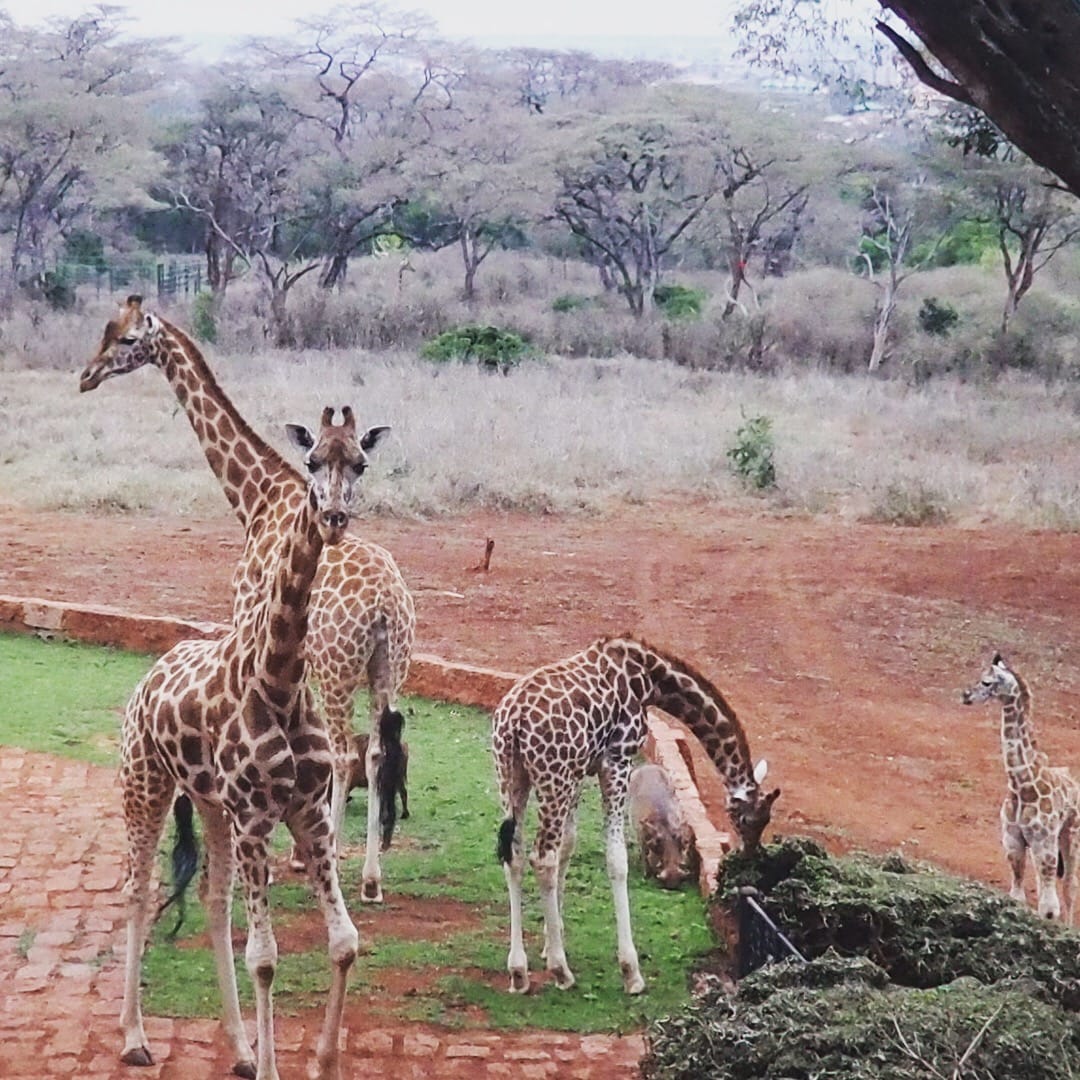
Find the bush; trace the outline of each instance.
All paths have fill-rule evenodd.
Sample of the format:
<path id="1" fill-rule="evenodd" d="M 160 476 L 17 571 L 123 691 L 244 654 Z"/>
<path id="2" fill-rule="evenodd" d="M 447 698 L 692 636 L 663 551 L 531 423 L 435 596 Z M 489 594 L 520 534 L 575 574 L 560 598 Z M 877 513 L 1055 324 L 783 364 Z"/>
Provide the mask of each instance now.
<path id="1" fill-rule="evenodd" d="M 194 298 L 191 308 L 191 320 L 192 332 L 197 339 L 205 343 L 214 344 L 218 339 L 215 298 L 212 293 L 200 292 Z"/>
<path id="2" fill-rule="evenodd" d="M 771 431 L 772 423 L 768 417 L 761 415 L 747 419 L 736 431 L 734 444 L 727 450 L 727 456 L 737 474 L 749 486 L 758 490 L 764 490 L 774 486 L 776 481 L 774 458 L 774 443 Z"/>
<path id="3" fill-rule="evenodd" d="M 674 319 L 695 318 L 700 316 L 708 294 L 703 290 L 675 284 L 657 286 L 654 292 L 654 302 L 666 317 Z"/>
<path id="4" fill-rule="evenodd" d="M 528 351 L 528 344 L 520 335 L 494 326 L 466 325 L 446 331 L 423 346 L 420 356 L 437 361 L 462 360 L 474 360 L 481 366 L 505 371 L 516 364 Z"/>
<path id="5" fill-rule="evenodd" d="M 554 299 L 551 305 L 552 312 L 561 313 L 565 313 L 582 309 L 588 307 L 592 304 L 592 298 L 576 294 L 562 294 Z"/>
<path id="6" fill-rule="evenodd" d="M 947 303 L 940 303 L 933 297 L 925 297 L 917 315 L 920 328 L 926 333 L 935 336 L 946 336 L 952 328 L 958 322 L 959 316 L 955 308 Z"/>
<path id="7" fill-rule="evenodd" d="M 871 521 L 914 527 L 947 523 L 951 515 L 946 498 L 938 491 L 920 481 L 890 483 L 870 508 L 867 519 Z"/>

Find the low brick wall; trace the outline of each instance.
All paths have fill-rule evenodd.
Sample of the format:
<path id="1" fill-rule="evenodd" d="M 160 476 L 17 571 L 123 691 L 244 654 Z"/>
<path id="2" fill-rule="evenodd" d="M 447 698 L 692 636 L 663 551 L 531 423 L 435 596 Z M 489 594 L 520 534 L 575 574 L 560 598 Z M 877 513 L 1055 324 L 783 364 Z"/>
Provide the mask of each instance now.
<path id="1" fill-rule="evenodd" d="M 146 653 L 162 654 L 182 639 L 222 637 L 228 628 L 222 624 L 140 615 L 104 606 L 78 605 L 43 599 L 0 595 L 0 631 L 30 633 L 49 638 L 58 637 Z M 661 710 L 649 710 L 649 736 L 644 750 L 647 757 L 664 767 L 671 776 L 684 817 L 693 829 L 701 863 L 700 888 L 707 897 L 715 890 L 719 861 L 731 847 L 730 835 L 714 827 L 702 802 L 694 777 L 685 732 L 672 723 Z M 408 693 L 492 710 L 519 677 L 511 673 L 448 661 L 430 654 L 413 654 L 405 689 Z"/>

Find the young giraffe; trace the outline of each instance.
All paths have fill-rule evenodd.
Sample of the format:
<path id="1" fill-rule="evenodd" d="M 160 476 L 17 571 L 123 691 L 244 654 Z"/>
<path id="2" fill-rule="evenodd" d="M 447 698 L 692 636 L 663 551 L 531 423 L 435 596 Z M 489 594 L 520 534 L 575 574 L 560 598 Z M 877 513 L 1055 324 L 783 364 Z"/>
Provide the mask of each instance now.
<path id="1" fill-rule="evenodd" d="M 564 952 L 562 916 L 566 874 L 576 841 L 576 810 L 585 776 L 598 776 L 605 820 L 607 870 L 613 892 L 620 966 L 625 992 L 637 994 L 645 988 L 630 928 L 624 819 L 629 773 L 646 736 L 646 710 L 653 705 L 685 721 L 717 766 L 728 789 L 728 812 L 746 848 L 758 845 L 780 789 L 764 794 L 760 788 L 768 767 L 764 760 L 754 769 L 745 733 L 732 708 L 711 684 L 685 664 L 641 641 L 621 637 L 599 640 L 580 653 L 541 668 L 517 682 L 503 698 L 493 716 L 492 745 L 505 820 L 500 828 L 498 849 L 509 891 L 511 928 L 508 962 L 511 992 L 526 992 L 530 987 L 522 921 L 523 842 L 521 825 L 531 788 L 536 788 L 539 805 L 538 830 L 531 858 L 539 883 L 544 919 L 546 965 L 561 989 L 575 984 Z"/>
<path id="2" fill-rule="evenodd" d="M 348 915 L 339 886 L 328 795 L 333 769 L 330 743 L 307 681 L 304 648 L 310 598 L 323 546 L 342 542 L 356 481 L 367 461 L 350 408 L 343 409 L 343 424 L 333 425 L 333 409 L 325 409 L 318 438 L 299 425 L 289 425 L 291 440 L 306 450 L 311 479 L 307 493 L 293 513 L 270 573 L 270 586 L 264 601 L 222 640 L 184 640 L 159 659 L 133 693 L 124 718 L 120 778 L 130 857 L 125 887 L 128 906 L 126 975 L 122 1019 L 125 1064 L 153 1065 L 143 1027 L 139 997 L 141 958 L 148 927 L 149 888 L 158 842 L 177 792 L 193 801 L 203 822 L 207 859 L 204 894 L 223 1002 L 225 1028 L 236 1054 L 235 1074 L 259 1080 L 276 1080 L 271 990 L 278 953 L 268 910 L 268 842 L 273 829 L 283 820 L 301 853 L 327 925 L 332 978 L 324 1025 L 317 1044 L 315 1076 L 323 1080 L 340 1080 L 339 1035 L 348 972 L 357 954 L 358 934 Z M 230 901 L 235 871 L 244 886 L 248 924 L 246 964 L 255 988 L 257 1021 L 257 1065 L 240 1016 L 230 933 Z M 391 715 L 387 698 L 379 703 Z"/>
<path id="3" fill-rule="evenodd" d="M 334 749 L 332 816 L 335 836 L 341 838 L 352 760 L 353 708 L 358 687 L 366 675 L 371 694 L 367 759 L 368 790 L 367 845 L 362 875 L 361 900 L 381 903 L 380 839 L 388 844 L 395 818 L 393 794 L 401 779 L 391 774 L 390 763 L 401 759 L 396 744 L 384 748 L 383 739 L 394 732 L 380 733 L 376 699 L 395 698 L 406 678 L 415 634 L 414 602 L 390 553 L 378 546 L 346 535 L 340 544 L 326 549 L 314 587 L 307 640 L 308 659 Z M 175 326 L 143 310 L 140 296 L 130 296 L 118 317 L 107 324 L 98 352 L 82 373 L 79 390 L 91 391 L 107 379 L 151 364 L 163 371 L 199 439 L 205 456 L 245 530 L 245 548 L 234 575 L 234 621 L 243 620 L 264 594 L 266 578 L 295 511 L 305 497 L 305 479 L 253 431 L 224 394 L 194 342 Z M 375 657 L 375 626 L 385 621 L 387 658 Z M 371 450 L 389 429 L 377 427 L 365 434 L 364 451 Z"/>
<path id="4" fill-rule="evenodd" d="M 1023 882 L 1026 856 L 1029 852 L 1038 877 L 1038 915 L 1053 920 L 1062 915 L 1054 874 L 1063 878 L 1067 922 L 1073 922 L 1077 861 L 1074 839 L 1080 818 L 1080 785 L 1065 767 L 1049 767 L 1046 755 L 1038 750 L 1030 720 L 1031 694 L 1026 682 L 1006 664 L 1000 654 L 995 654 L 988 669 L 979 682 L 962 694 L 963 704 L 979 704 L 995 698 L 1001 701 L 1001 744 L 1009 790 L 1001 806 L 1002 843 L 1012 872 L 1011 897 L 1027 903 Z"/>

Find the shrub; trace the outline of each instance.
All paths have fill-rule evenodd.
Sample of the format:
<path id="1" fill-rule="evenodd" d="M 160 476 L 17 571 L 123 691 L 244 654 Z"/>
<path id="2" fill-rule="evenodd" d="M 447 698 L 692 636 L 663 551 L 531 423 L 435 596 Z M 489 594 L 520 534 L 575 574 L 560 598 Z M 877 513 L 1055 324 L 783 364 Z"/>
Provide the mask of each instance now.
<path id="1" fill-rule="evenodd" d="M 657 286 L 654 292 L 654 302 L 666 317 L 674 319 L 695 318 L 700 316 L 708 294 L 703 290 L 676 284 Z"/>
<path id="2" fill-rule="evenodd" d="M 906 526 L 920 526 L 946 523 L 951 516 L 946 497 L 938 491 L 920 481 L 912 482 L 898 482 L 890 484 L 874 503 L 868 515 L 868 520 Z"/>
<path id="3" fill-rule="evenodd" d="M 926 333 L 935 336 L 946 336 L 960 318 L 957 312 L 949 303 L 940 303 L 933 297 L 925 297 L 917 315 L 920 328 Z"/>
<path id="4" fill-rule="evenodd" d="M 194 298 L 191 308 L 191 320 L 192 332 L 197 339 L 210 344 L 216 343 L 218 339 L 215 298 L 211 292 L 200 292 Z"/>
<path id="5" fill-rule="evenodd" d="M 565 313 L 582 309 L 588 307 L 592 304 L 592 298 L 577 294 L 562 294 L 554 299 L 551 306 L 552 310 L 557 313 Z"/>
<path id="6" fill-rule="evenodd" d="M 759 415 L 748 419 L 736 430 L 734 443 L 726 452 L 734 470 L 747 485 L 758 490 L 764 490 L 774 486 L 776 481 L 774 458 L 774 443 L 771 430 L 772 422 L 767 416 Z"/>
<path id="7" fill-rule="evenodd" d="M 504 371 L 516 364 L 528 352 L 528 344 L 521 335 L 490 325 L 465 325 L 446 331 L 424 345 L 420 353 L 425 358 L 439 361 L 460 360 L 475 360 L 480 366 Z"/>

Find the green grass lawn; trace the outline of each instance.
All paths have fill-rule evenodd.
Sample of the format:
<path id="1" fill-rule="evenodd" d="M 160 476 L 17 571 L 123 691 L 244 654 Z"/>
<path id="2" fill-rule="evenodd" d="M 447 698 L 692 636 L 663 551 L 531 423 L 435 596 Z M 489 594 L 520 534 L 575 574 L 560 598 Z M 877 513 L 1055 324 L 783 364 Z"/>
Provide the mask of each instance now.
<path id="1" fill-rule="evenodd" d="M 409 776 L 410 820 L 399 824 L 393 848 L 383 857 L 385 907 L 373 909 L 358 903 L 361 857 L 352 850 L 341 867 L 344 892 L 361 931 L 362 951 L 349 991 L 392 1018 L 419 1018 L 448 1024 L 606 1031 L 631 1029 L 688 1001 L 687 973 L 715 944 L 707 925 L 704 903 L 695 891 L 667 892 L 641 879 L 631 855 L 631 903 L 634 933 L 649 991 L 640 998 L 628 998 L 622 991 L 616 959 L 614 917 L 605 867 L 597 785 L 589 781 L 581 805 L 578 849 L 568 877 L 565 914 L 568 957 L 579 984 L 566 993 L 549 984 L 525 998 L 505 992 L 508 919 L 505 882 L 493 852 L 500 815 L 489 748 L 489 716 L 478 710 L 408 697 L 402 702 L 410 751 Z M 0 634 L 0 744 L 80 757 L 104 764 L 116 761 L 121 711 L 127 697 L 152 658 L 103 649 Z M 184 925 L 176 941 L 168 939 L 171 917 L 157 927 L 145 961 L 145 1007 L 151 1015 L 218 1016 L 219 1000 L 205 922 L 193 888 Z M 284 868 L 288 836 L 280 829 L 272 907 L 281 956 L 274 997 L 285 1013 L 316 1005 L 329 982 L 324 933 L 306 885 Z M 526 876 L 526 942 L 533 971 L 540 967 L 541 921 L 535 877 Z M 455 918 L 449 931 L 433 918 L 429 934 L 415 918 L 408 934 L 394 931 L 410 913 L 426 912 L 434 900 L 452 900 Z M 367 793 L 356 791 L 348 808 L 345 839 L 348 845 L 363 845 Z M 250 1005 L 250 983 L 242 966 L 242 932 L 237 935 L 241 993 Z M 242 904 L 236 900 L 234 920 L 243 926 Z M 366 702 L 360 702 L 357 715 L 366 718 Z"/>

